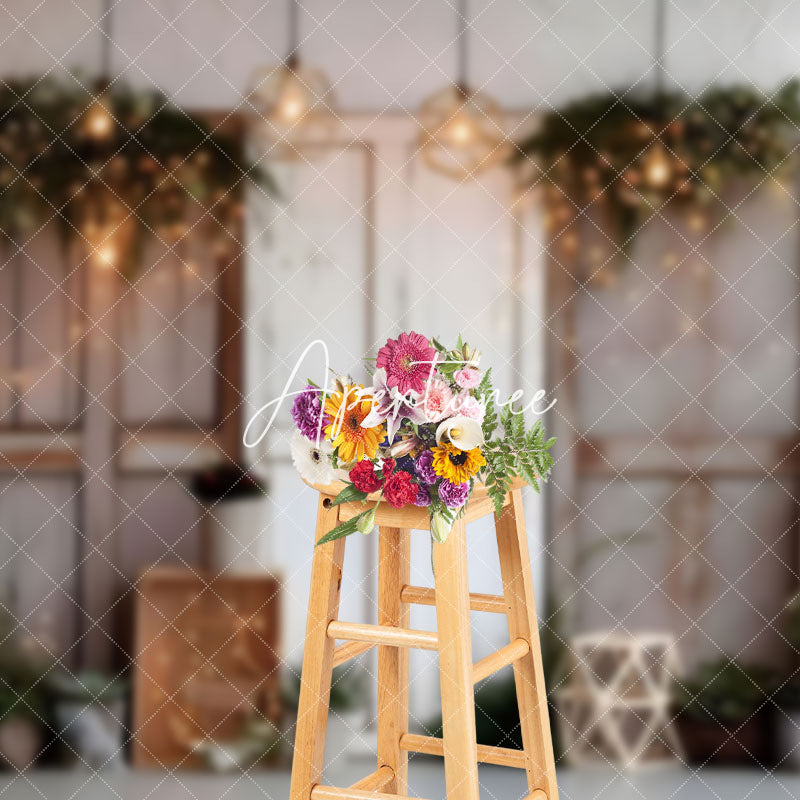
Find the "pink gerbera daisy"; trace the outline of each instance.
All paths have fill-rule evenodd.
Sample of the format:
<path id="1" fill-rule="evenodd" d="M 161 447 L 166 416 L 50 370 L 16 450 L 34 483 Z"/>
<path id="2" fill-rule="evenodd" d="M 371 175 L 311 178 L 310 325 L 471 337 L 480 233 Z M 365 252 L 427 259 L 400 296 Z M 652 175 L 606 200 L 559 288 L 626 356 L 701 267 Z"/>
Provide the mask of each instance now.
<path id="1" fill-rule="evenodd" d="M 436 352 L 425 336 L 413 332 L 401 333 L 396 340 L 390 339 L 378 352 L 376 366 L 385 368 L 387 379 L 387 385 L 391 388 L 396 387 L 401 394 L 406 395 L 410 392 L 424 392 L 426 382 L 431 373 L 432 365 Z"/>

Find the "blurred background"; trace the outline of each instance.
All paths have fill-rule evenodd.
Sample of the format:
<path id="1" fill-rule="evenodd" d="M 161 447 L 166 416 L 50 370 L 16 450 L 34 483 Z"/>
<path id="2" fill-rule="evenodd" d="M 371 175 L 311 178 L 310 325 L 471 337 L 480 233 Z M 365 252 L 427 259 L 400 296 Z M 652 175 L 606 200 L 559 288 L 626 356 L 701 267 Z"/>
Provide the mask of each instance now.
<path id="1" fill-rule="evenodd" d="M 547 391 L 556 467 L 543 495 L 525 498 L 562 798 L 800 796 L 800 652 L 798 208 L 800 5 L 782 0 L 418 0 L 408 3 L 367 0 L 1 0 L 0 7 L 0 474 L 0 792 L 9 798 L 287 797 L 317 498 L 290 464 L 288 407 L 258 449 L 242 448 L 243 427 L 256 409 L 278 396 L 309 341 L 323 339 L 335 370 L 363 377 L 362 361 L 401 329 L 479 347 L 501 393 Z M 330 783 L 346 786 L 372 770 L 375 747 L 374 655 L 342 667 L 335 677 L 328 754 Z M 359 535 L 348 540 L 341 617 L 374 622 L 376 541 Z M 481 742 L 506 746 L 520 744 L 511 676 L 502 672 L 475 689 Z M 436 658 L 413 652 L 410 726 L 435 733 L 440 703 Z M 469 532 L 472 591 L 498 593 L 500 582 L 493 531 L 478 524 Z M 432 799 L 444 795 L 440 761 L 413 756 L 412 792 Z M 524 775 L 482 766 L 484 797 L 525 797 Z M 475 660 L 507 643 L 506 626 L 474 613 Z M 412 582 L 431 586 L 427 536 L 413 545 Z M 306 360 L 291 390 L 324 378 L 317 352 Z M 434 629 L 433 608 L 413 608 L 412 628 Z"/>

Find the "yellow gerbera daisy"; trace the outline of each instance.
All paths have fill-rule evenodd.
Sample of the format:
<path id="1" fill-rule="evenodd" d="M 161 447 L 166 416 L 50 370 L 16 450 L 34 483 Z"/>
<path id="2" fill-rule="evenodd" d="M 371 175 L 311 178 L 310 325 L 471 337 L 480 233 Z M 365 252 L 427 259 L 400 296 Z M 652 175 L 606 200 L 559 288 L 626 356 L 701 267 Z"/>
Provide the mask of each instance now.
<path id="1" fill-rule="evenodd" d="M 481 469 L 486 463 L 479 447 L 468 450 L 462 450 L 449 443 L 443 443 L 442 445 L 432 448 L 433 458 L 432 466 L 435 473 L 439 476 L 448 480 L 453 483 L 462 483 L 467 481 Z"/>
<path id="2" fill-rule="evenodd" d="M 325 436 L 331 440 L 334 449 L 338 448 L 338 458 L 340 462 L 347 463 L 360 460 L 365 456 L 371 459 L 375 457 L 378 446 L 385 436 L 384 424 L 369 428 L 362 427 L 361 423 L 369 413 L 373 404 L 371 395 L 363 393 L 363 385 L 343 386 L 343 391 L 337 391 L 326 397 L 324 413 L 330 418 L 330 423 L 325 428 Z"/>

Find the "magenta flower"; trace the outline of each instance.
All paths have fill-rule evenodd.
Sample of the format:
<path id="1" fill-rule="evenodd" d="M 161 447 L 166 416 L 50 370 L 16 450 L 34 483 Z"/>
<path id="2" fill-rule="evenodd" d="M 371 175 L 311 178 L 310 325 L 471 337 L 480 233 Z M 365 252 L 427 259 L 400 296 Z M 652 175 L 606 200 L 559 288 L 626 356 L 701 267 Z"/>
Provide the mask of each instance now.
<path id="1" fill-rule="evenodd" d="M 385 369 L 389 387 L 398 389 L 401 394 L 406 395 L 410 392 L 422 393 L 433 368 L 436 352 L 425 336 L 413 332 L 401 333 L 397 339 L 391 339 L 378 351 L 376 365 Z"/>

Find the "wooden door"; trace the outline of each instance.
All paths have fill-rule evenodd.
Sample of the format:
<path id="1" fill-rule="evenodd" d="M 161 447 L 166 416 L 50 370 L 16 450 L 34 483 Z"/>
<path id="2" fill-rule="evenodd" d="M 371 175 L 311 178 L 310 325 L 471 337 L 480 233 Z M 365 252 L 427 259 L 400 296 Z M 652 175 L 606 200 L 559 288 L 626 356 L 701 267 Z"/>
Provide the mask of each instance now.
<path id="1" fill-rule="evenodd" d="M 549 574 L 557 592 L 550 612 L 562 635 L 583 630 L 671 630 L 687 666 L 727 653 L 744 661 L 769 661 L 782 653 L 777 615 L 798 578 L 795 537 L 798 359 L 796 206 L 785 193 L 763 189 L 744 201 L 729 198 L 708 216 L 667 214 L 650 222 L 639 235 L 630 257 L 609 258 L 615 248 L 599 219 L 576 219 L 551 244 L 548 272 L 548 384 L 559 402 L 550 416 L 559 441 L 551 491 Z"/>

